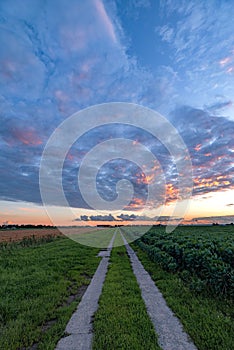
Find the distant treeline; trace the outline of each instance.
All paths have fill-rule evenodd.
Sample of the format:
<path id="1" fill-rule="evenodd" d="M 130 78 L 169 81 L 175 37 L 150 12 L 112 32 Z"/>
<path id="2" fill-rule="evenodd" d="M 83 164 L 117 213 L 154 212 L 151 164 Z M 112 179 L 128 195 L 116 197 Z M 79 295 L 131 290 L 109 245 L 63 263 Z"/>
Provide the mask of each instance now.
<path id="1" fill-rule="evenodd" d="M 20 224 L 22 225 L 14 224 L 2 224 L 4 225 L 0 225 L 0 229 L 27 229 L 38 228 L 36 229 L 41 228 L 56 228 L 56 226 L 48 225 L 44 225 L 40 224 L 36 225 L 30 224 Z"/>

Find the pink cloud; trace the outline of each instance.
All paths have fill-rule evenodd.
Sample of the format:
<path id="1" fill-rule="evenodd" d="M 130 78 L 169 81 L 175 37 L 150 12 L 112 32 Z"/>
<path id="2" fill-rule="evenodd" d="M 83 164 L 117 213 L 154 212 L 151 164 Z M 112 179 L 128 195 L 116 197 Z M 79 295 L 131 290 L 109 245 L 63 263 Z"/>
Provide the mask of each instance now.
<path id="1" fill-rule="evenodd" d="M 38 145 L 42 144 L 42 141 L 36 133 L 34 129 L 31 128 L 26 130 L 18 129 L 14 129 L 12 134 L 17 140 L 26 145 Z"/>
<path id="2" fill-rule="evenodd" d="M 230 73 L 234 72 L 234 67 L 229 67 L 226 72 L 229 73 Z"/>
<path id="3" fill-rule="evenodd" d="M 227 58 L 223 58 L 223 59 L 219 61 L 220 65 L 223 66 L 230 62 L 231 61 L 231 57 L 225 57 Z"/>

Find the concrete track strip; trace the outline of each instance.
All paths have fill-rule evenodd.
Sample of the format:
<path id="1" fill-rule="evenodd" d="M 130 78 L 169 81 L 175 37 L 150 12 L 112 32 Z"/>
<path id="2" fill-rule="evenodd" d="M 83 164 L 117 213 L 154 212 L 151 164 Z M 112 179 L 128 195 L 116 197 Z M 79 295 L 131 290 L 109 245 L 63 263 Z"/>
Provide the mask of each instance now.
<path id="1" fill-rule="evenodd" d="M 79 304 L 77 309 L 72 316 L 68 323 L 65 331 L 69 334 L 68 336 L 63 338 L 59 341 L 57 345 L 56 350 L 90 350 L 92 347 L 92 339 L 93 335 L 92 330 L 92 318 L 98 308 L 98 301 L 102 291 L 103 284 L 105 280 L 106 275 L 109 262 L 109 259 L 112 248 L 116 234 L 115 232 L 107 249 L 107 250 L 99 252 L 99 256 L 102 256 L 102 259 L 88 287 Z"/>
<path id="2" fill-rule="evenodd" d="M 157 334 L 158 334 L 160 347 L 164 350 L 195 350 L 197 349 L 188 336 L 184 331 L 182 325 L 178 319 L 167 305 L 165 300 L 148 273 L 144 268 L 133 249 L 129 246 L 124 236 L 121 234 L 129 256 L 131 261 L 132 267 L 138 283 L 141 290 L 143 300 L 144 300 L 148 313 L 151 319 Z"/>

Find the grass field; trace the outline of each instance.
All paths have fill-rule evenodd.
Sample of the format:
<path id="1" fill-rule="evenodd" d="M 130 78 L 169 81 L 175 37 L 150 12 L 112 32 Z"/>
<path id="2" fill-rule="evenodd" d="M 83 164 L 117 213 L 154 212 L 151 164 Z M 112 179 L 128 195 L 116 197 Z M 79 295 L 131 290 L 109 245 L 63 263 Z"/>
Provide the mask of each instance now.
<path id="1" fill-rule="evenodd" d="M 114 233 L 116 229 L 114 228 L 109 228 L 107 229 L 102 229 L 96 230 L 98 229 L 93 229 L 89 233 L 89 231 L 80 232 L 77 234 L 73 233 L 69 234 L 67 231 L 67 236 L 70 238 L 83 245 L 90 246 L 90 247 L 107 248 Z"/>
<path id="2" fill-rule="evenodd" d="M 80 245 L 67 238 L 45 238 L 40 240 L 30 239 L 24 239 L 23 244 L 15 243 L 1 246 L 0 251 L 0 350 L 30 349 L 33 345 L 35 349 L 54 349 L 57 342 L 63 334 L 67 323 L 72 313 L 76 307 L 99 263 L 100 258 L 95 257 L 100 250 Z"/>

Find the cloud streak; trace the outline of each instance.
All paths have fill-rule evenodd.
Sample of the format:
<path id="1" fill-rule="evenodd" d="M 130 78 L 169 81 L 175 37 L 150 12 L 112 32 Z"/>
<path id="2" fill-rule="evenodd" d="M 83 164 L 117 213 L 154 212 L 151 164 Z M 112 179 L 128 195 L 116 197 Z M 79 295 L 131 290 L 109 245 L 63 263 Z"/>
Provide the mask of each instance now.
<path id="1" fill-rule="evenodd" d="M 117 38 L 116 36 L 114 27 L 105 9 L 104 5 L 101 0 L 94 0 L 94 3 L 100 17 L 103 22 L 106 29 L 109 35 L 113 42 L 113 43 L 117 43 Z"/>

